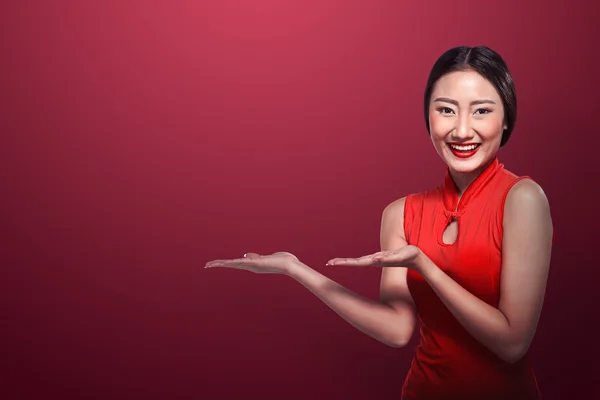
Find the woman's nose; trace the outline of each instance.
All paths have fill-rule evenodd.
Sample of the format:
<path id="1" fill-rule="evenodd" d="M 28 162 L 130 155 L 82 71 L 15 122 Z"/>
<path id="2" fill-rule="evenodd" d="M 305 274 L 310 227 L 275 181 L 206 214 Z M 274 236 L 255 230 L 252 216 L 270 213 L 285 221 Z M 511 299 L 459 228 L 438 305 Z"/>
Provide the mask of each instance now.
<path id="1" fill-rule="evenodd" d="M 464 118 L 460 118 L 457 122 L 457 126 L 455 127 L 454 134 L 457 138 L 461 139 L 465 139 L 469 138 L 473 136 L 468 120 Z"/>

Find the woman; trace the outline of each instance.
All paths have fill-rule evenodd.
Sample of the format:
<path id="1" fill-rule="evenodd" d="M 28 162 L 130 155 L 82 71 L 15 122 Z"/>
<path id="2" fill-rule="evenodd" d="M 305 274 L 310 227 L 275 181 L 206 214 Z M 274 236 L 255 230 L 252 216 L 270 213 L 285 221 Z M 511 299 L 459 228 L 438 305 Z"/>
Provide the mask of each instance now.
<path id="1" fill-rule="evenodd" d="M 543 303 L 550 261 L 553 231 L 548 201 L 540 186 L 528 177 L 518 177 L 505 169 L 496 156 L 497 151 L 509 141 L 516 119 L 516 97 L 512 78 L 502 58 L 490 48 L 481 46 L 453 48 L 442 55 L 432 68 L 425 91 L 424 106 L 426 125 L 434 147 L 447 166 L 445 180 L 439 187 L 399 199 L 388 205 L 382 213 L 380 239 L 382 251 L 359 258 L 334 258 L 327 265 L 382 267 L 380 302 L 375 302 L 357 295 L 302 263 L 292 254 L 285 252 L 263 255 L 248 253 L 241 259 L 211 261 L 206 265 L 245 269 L 259 273 L 281 273 L 290 276 L 305 286 L 343 318 L 359 330 L 390 346 L 403 347 L 410 341 L 419 316 L 421 341 L 403 386 L 402 399 L 537 399 L 541 398 L 527 352 L 535 332 Z"/>

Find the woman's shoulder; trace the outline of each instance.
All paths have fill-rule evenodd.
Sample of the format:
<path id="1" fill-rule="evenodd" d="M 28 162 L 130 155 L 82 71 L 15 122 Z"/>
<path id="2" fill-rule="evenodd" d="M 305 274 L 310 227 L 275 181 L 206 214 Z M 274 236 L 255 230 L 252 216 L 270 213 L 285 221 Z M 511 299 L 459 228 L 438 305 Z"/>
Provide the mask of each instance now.
<path id="1" fill-rule="evenodd" d="M 395 215 L 402 220 L 409 214 L 417 213 L 426 206 L 427 202 L 431 203 L 433 201 L 434 203 L 441 198 L 442 192 L 442 185 L 437 185 L 439 186 L 418 192 L 411 192 L 402 197 L 398 198 L 385 206 L 384 211 L 384 215 Z"/>
<path id="2" fill-rule="evenodd" d="M 519 232 L 525 228 L 535 226 L 542 236 L 547 235 L 553 246 L 555 242 L 555 231 L 548 198 L 541 186 L 531 178 L 527 177 L 521 177 L 509 190 L 503 203 L 502 211 L 499 217 L 501 230 L 505 232 L 510 226 L 511 232 Z"/>
<path id="3" fill-rule="evenodd" d="M 383 219 L 396 219 L 403 218 L 404 211 L 407 197 L 410 196 L 404 196 L 393 201 L 389 203 L 384 207 L 383 214 Z"/>
<path id="4" fill-rule="evenodd" d="M 419 192 L 410 193 L 387 204 L 384 208 L 383 217 L 395 220 L 398 223 L 402 223 L 406 218 L 420 213 L 426 205 L 427 201 L 435 198 L 440 192 L 439 187 L 434 189 L 430 189 Z"/>
<path id="5" fill-rule="evenodd" d="M 541 185 L 529 176 L 521 176 L 523 177 L 518 177 L 506 192 L 504 203 L 504 212 L 508 209 L 522 209 L 528 207 L 537 207 L 544 208 L 548 207 L 548 198 Z"/>
<path id="6" fill-rule="evenodd" d="M 410 193 L 387 204 L 384 209 L 384 212 L 389 213 L 403 213 L 406 207 L 415 203 L 417 203 L 426 198 L 430 198 L 439 192 L 439 188 L 433 188 L 435 189 L 430 189 L 419 192 Z"/>
<path id="7" fill-rule="evenodd" d="M 532 204 L 532 203 L 542 207 L 549 201 L 544 191 L 539 183 L 529 175 L 518 175 L 505 168 L 502 168 L 501 179 L 505 182 L 504 186 L 504 190 L 502 194 L 502 212 L 506 209 L 507 206 L 518 206 L 525 203 Z"/>
<path id="8" fill-rule="evenodd" d="M 527 221 L 534 222 L 538 224 L 547 224 L 553 232 L 553 226 L 550 208 L 550 203 L 548 197 L 540 184 L 530 176 L 526 175 L 522 176 L 518 176 L 508 171 L 504 174 L 509 178 L 509 183 L 504 191 L 498 216 L 499 226 L 503 228 L 508 224 L 513 224 L 520 225 Z M 552 240 L 554 241 L 554 235 Z"/>

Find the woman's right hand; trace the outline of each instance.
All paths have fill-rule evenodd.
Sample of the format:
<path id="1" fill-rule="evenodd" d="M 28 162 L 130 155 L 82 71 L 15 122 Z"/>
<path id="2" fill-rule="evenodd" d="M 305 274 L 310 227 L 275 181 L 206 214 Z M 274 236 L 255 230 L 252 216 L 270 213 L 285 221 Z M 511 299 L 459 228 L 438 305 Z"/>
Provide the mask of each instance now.
<path id="1" fill-rule="evenodd" d="M 243 258 L 223 260 L 217 260 L 209 261 L 204 268 L 222 267 L 247 270 L 255 273 L 286 274 L 296 265 L 300 262 L 296 256 L 288 252 L 277 252 L 270 255 L 260 255 L 256 253 L 246 253 Z"/>

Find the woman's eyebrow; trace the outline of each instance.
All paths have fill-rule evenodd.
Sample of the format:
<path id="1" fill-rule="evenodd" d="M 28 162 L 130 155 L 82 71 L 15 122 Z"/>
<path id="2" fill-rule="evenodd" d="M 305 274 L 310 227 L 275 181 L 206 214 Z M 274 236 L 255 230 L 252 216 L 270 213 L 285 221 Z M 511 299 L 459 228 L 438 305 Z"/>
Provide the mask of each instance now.
<path id="1" fill-rule="evenodd" d="M 444 102 L 452 104 L 458 106 L 458 101 L 448 98 L 443 97 L 439 97 L 434 100 L 434 102 Z M 497 103 L 493 101 L 488 99 L 483 99 L 479 100 L 475 100 L 470 103 L 471 107 L 472 105 L 485 104 L 495 104 Z"/>

